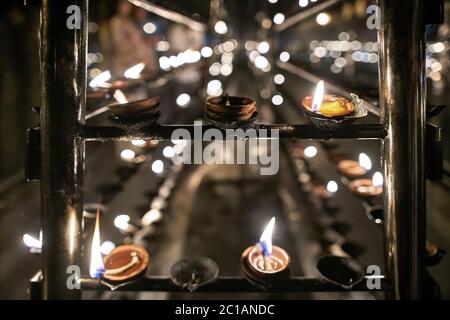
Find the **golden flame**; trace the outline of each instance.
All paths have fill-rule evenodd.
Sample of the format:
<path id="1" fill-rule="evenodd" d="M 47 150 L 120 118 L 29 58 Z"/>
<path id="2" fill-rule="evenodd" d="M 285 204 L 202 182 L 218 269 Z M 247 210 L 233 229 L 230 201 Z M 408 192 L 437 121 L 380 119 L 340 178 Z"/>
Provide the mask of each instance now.
<path id="1" fill-rule="evenodd" d="M 272 237 L 275 221 L 275 217 L 272 217 L 262 234 L 259 241 L 263 248 L 263 252 L 268 255 L 271 255 L 272 251 Z"/>
<path id="2" fill-rule="evenodd" d="M 144 70 L 145 66 L 145 64 L 141 62 L 131 67 L 124 72 L 124 76 L 129 79 L 139 79 L 142 71 Z"/>
<path id="3" fill-rule="evenodd" d="M 113 95 L 115 99 L 118 103 L 123 104 L 128 103 L 128 100 L 125 95 L 122 91 L 117 89 L 114 93 Z"/>
<path id="4" fill-rule="evenodd" d="M 104 266 L 101 253 L 100 231 L 99 224 L 99 209 L 97 209 L 96 219 L 93 238 L 92 242 L 91 251 L 90 269 L 89 272 L 91 278 L 99 278 L 104 270 Z"/>
<path id="5" fill-rule="evenodd" d="M 313 112 L 314 112 L 318 111 L 323 101 L 324 93 L 325 90 L 324 85 L 324 81 L 322 80 L 320 80 L 317 85 L 316 87 L 314 96 L 311 108 Z"/>

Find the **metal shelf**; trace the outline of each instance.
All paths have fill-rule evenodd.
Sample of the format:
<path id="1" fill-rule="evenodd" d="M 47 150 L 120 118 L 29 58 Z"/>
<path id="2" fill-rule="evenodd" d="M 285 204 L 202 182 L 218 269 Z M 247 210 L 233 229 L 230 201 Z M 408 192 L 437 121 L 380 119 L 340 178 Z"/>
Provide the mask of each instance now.
<path id="1" fill-rule="evenodd" d="M 318 129 L 311 125 L 279 124 L 255 124 L 247 128 L 256 129 L 258 135 L 258 130 L 265 129 L 269 132 L 274 129 L 279 130 L 279 139 L 384 139 L 388 133 L 381 124 L 359 124 L 352 125 L 333 131 L 326 131 Z M 188 131 L 193 138 L 195 125 L 168 125 L 154 124 L 146 128 L 138 130 L 126 130 L 118 127 L 110 126 L 83 126 L 80 131 L 80 138 L 86 141 L 97 141 L 120 140 L 127 141 L 135 139 L 170 140 L 174 130 L 183 129 Z M 224 133 L 225 130 L 212 125 L 203 125 L 201 130 L 217 129 Z"/>
<path id="2" fill-rule="evenodd" d="M 383 291 L 388 289 L 388 283 L 382 279 L 382 284 L 380 290 L 369 290 L 364 280 L 354 286 L 350 289 L 346 289 L 322 279 L 316 278 L 292 277 L 283 281 L 280 281 L 275 285 L 266 290 L 250 283 L 245 278 L 239 277 L 220 277 L 211 283 L 200 287 L 192 293 L 200 292 L 219 292 L 223 293 L 244 292 L 317 292 L 361 291 Z M 134 281 L 122 283 L 118 285 L 111 284 L 97 279 L 83 278 L 80 281 L 82 290 L 103 290 L 136 291 L 159 292 L 189 292 L 175 285 L 169 277 L 143 277 Z"/>

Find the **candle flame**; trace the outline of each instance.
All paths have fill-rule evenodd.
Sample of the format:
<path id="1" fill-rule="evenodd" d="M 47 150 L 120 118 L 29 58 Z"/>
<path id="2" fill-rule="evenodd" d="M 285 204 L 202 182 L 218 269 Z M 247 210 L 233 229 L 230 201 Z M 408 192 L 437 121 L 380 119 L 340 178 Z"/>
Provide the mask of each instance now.
<path id="1" fill-rule="evenodd" d="M 312 109 L 313 112 L 317 112 L 319 109 L 323 101 L 324 93 L 325 90 L 324 85 L 324 81 L 322 80 L 320 80 L 317 85 L 316 87 L 314 96 L 311 109 Z"/>
<path id="2" fill-rule="evenodd" d="M 100 86 L 100 85 L 105 86 L 107 81 L 111 79 L 111 75 L 110 71 L 104 71 L 95 77 L 89 82 L 89 86 L 92 88 L 94 88 Z"/>
<path id="3" fill-rule="evenodd" d="M 141 75 L 141 73 L 144 69 L 145 68 L 145 64 L 141 62 L 131 67 L 124 72 L 124 76 L 129 79 L 139 79 Z"/>
<path id="4" fill-rule="evenodd" d="M 382 176 L 381 172 L 375 172 L 372 178 L 372 183 L 373 187 L 377 188 L 382 186 L 383 184 L 383 174 Z"/>
<path id="5" fill-rule="evenodd" d="M 125 95 L 121 90 L 117 89 L 114 93 L 113 96 L 118 103 L 123 104 L 128 103 L 128 100 Z"/>
<path id="6" fill-rule="evenodd" d="M 272 235 L 274 227 L 275 221 L 275 217 L 272 217 L 261 236 L 259 241 L 262 247 L 263 253 L 263 255 L 268 256 L 272 255 Z"/>
<path id="7" fill-rule="evenodd" d="M 104 270 L 104 266 L 101 253 L 100 231 L 99 224 L 99 209 L 97 209 L 96 219 L 93 238 L 92 242 L 91 251 L 91 257 L 89 275 L 90 273 L 91 278 L 100 278 L 100 277 Z"/>
<path id="8" fill-rule="evenodd" d="M 370 158 L 364 153 L 360 153 L 359 156 L 359 165 L 369 171 L 372 167 L 372 163 Z"/>

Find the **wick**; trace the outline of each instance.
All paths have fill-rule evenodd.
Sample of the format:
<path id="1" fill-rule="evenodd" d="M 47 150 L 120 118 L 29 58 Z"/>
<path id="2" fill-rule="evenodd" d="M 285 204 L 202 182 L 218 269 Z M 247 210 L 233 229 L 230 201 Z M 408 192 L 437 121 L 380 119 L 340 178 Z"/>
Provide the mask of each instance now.
<path id="1" fill-rule="evenodd" d="M 230 106 L 230 101 L 228 93 L 225 93 L 224 98 L 225 96 L 225 102 L 226 106 Z"/>
<path id="2" fill-rule="evenodd" d="M 270 256 L 268 255 L 263 255 L 264 267 L 264 271 L 273 271 L 273 269 L 271 263 Z"/>

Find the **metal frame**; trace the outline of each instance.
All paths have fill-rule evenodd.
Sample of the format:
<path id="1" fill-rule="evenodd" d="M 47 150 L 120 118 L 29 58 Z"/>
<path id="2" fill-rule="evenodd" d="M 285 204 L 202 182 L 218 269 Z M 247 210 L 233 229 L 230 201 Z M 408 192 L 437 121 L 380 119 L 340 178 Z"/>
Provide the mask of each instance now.
<path id="1" fill-rule="evenodd" d="M 424 147 L 424 51 L 424 32 L 420 0 L 380 0 L 382 27 L 380 31 L 380 67 L 381 125 L 356 125 L 331 133 L 325 133 L 308 125 L 258 125 L 259 128 L 280 128 L 280 138 L 311 139 L 322 139 L 337 138 L 384 139 L 382 153 L 385 177 L 385 230 L 386 264 L 392 297 L 398 299 L 421 298 L 424 268 L 425 222 Z M 86 78 L 86 59 L 88 0 L 43 0 L 41 12 L 41 40 L 42 100 L 41 123 L 42 136 L 41 173 L 42 220 L 44 237 L 43 248 L 43 298 L 48 299 L 75 299 L 81 297 L 80 290 L 68 290 L 66 284 L 68 265 L 77 264 L 80 253 L 81 233 L 80 235 L 84 158 L 84 141 L 126 140 L 134 138 L 168 139 L 174 129 L 182 127 L 192 130 L 192 126 L 155 125 L 142 131 L 128 131 L 111 127 L 90 127 L 84 125 Z M 284 289 L 293 291 L 334 289 L 317 279 L 291 279 L 291 284 Z M 210 289 L 215 291 L 256 290 L 241 279 L 221 279 Z M 175 290 L 167 279 L 153 279 L 145 278 L 134 285 L 133 290 Z M 82 10 L 82 21 L 80 29 L 69 30 L 66 26 L 66 7 L 77 4 Z M 100 282 L 83 278 L 81 282 L 83 289 L 104 289 Z"/>

